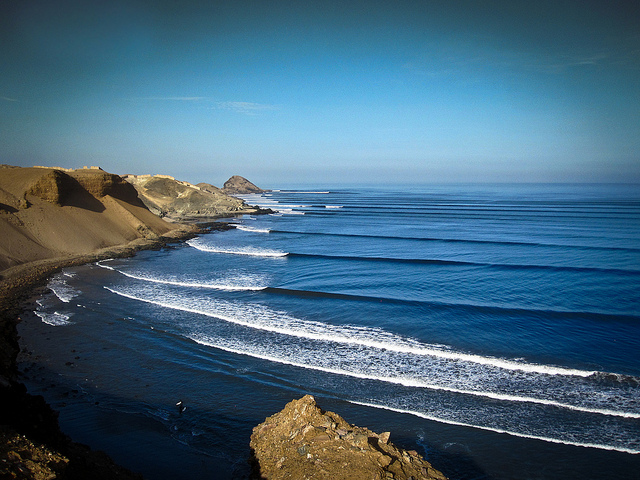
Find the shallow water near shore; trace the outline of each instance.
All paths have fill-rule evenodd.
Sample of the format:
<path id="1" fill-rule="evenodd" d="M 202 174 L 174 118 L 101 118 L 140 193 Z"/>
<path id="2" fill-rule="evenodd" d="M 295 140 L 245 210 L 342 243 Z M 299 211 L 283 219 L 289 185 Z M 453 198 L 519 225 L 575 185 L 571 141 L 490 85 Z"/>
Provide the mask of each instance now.
<path id="1" fill-rule="evenodd" d="M 640 466 L 640 189 L 633 185 L 449 185 L 412 187 L 297 188 L 248 197 L 247 202 L 275 209 L 276 214 L 234 219 L 237 229 L 201 236 L 170 248 L 68 269 L 51 280 L 50 288 L 19 326 L 23 350 L 19 364 L 30 392 L 43 395 L 60 414 L 61 428 L 76 440 L 107 451 L 116 461 L 151 478 L 246 478 L 251 429 L 292 399 L 311 392 L 322 408 L 337 412 L 348 421 L 379 432 L 390 430 L 392 442 L 420 452 L 449 478 L 474 479 L 586 478 L 601 471 L 603 478 L 634 479 Z"/>

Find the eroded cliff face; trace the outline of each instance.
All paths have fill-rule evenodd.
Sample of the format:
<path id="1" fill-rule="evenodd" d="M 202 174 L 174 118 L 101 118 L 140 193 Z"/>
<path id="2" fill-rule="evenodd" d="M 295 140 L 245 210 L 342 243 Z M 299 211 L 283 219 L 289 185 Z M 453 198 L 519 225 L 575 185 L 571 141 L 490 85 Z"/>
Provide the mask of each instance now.
<path id="1" fill-rule="evenodd" d="M 154 240 L 176 229 L 177 225 L 168 223 L 150 212 L 139 199 L 136 190 L 119 176 L 97 169 L 63 170 L 35 167 L 31 168 L 4 168 L 0 169 L 0 254 L 0 271 L 20 264 L 71 255 L 82 255 L 107 247 L 126 244 L 140 239 Z"/>
<path id="2" fill-rule="evenodd" d="M 288 403 L 283 410 L 268 418 L 261 424 L 254 428 L 250 443 L 252 454 L 252 479 L 298 479 L 311 478 L 319 480 L 385 479 L 408 480 L 446 480 L 445 476 L 435 469 L 416 452 L 403 450 L 389 442 L 390 432 L 377 434 L 368 429 L 351 425 L 337 414 L 320 410 L 312 396 L 307 395 L 302 398 Z"/>

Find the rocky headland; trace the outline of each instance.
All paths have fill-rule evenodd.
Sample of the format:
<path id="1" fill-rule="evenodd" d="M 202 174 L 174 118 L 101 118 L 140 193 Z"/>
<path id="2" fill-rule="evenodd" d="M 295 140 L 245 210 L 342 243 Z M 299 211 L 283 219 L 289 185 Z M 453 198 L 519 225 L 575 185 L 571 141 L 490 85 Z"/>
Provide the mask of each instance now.
<path id="1" fill-rule="evenodd" d="M 233 215 L 263 213 L 267 213 L 256 207 L 248 205 L 242 200 L 230 195 L 243 193 L 235 189 L 220 189 L 207 183 L 191 184 L 166 175 L 124 175 L 123 178 L 134 186 L 138 193 L 139 198 L 150 211 L 166 220 L 174 222 L 196 221 L 207 219 L 226 217 Z M 242 185 L 253 185 L 250 181 L 238 176 L 234 176 L 224 184 L 230 183 Z"/>
<path id="2" fill-rule="evenodd" d="M 351 425 L 336 413 L 324 411 L 317 405 L 313 396 L 308 395 L 288 403 L 283 410 L 267 418 L 264 422 L 253 429 L 250 443 L 251 451 L 252 479 L 288 479 L 347 480 L 355 479 L 446 480 L 445 476 L 434 468 L 415 451 L 406 451 L 390 443 L 390 432 L 376 433 L 366 428 Z"/>

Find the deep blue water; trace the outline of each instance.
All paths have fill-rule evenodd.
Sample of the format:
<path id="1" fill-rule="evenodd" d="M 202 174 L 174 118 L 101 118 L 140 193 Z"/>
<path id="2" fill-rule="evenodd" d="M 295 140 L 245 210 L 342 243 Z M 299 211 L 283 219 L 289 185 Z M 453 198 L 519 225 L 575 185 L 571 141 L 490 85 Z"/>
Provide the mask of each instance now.
<path id="1" fill-rule="evenodd" d="M 204 235 L 166 249 L 67 270 L 50 281 L 50 290 L 19 327 L 27 353 L 21 357 L 27 385 L 59 409 L 61 426 L 77 440 L 108 451 L 117 460 L 151 478 L 244 478 L 251 428 L 305 392 L 313 394 L 322 408 L 338 412 L 349 422 L 392 433 L 392 441 L 420 451 L 451 479 L 584 479 L 605 468 L 604 478 L 635 479 L 640 465 L 640 187 L 613 185 L 451 185 L 412 187 L 301 188 L 247 197 L 249 203 L 272 207 L 278 214 L 233 219 L 234 230 Z M 174 403 L 181 399 L 188 409 L 180 415 Z"/>

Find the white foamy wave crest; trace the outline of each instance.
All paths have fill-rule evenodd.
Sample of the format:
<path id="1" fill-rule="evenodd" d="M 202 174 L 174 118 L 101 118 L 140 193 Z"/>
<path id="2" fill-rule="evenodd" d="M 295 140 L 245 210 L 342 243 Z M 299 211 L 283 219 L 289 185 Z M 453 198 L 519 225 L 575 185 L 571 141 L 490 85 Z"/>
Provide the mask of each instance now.
<path id="1" fill-rule="evenodd" d="M 268 233 L 271 231 L 267 228 L 259 228 L 247 226 L 241 224 L 237 224 L 236 227 L 239 230 L 251 232 L 262 233 Z"/>
<path id="2" fill-rule="evenodd" d="M 588 442 L 579 442 L 568 439 L 561 439 L 529 434 L 467 423 L 454 420 L 450 418 L 444 418 L 418 411 L 388 406 L 350 400 L 348 400 L 350 403 L 367 407 L 387 410 L 399 413 L 408 414 L 436 422 L 459 426 L 479 429 L 518 437 L 545 441 L 553 443 L 615 451 L 633 454 L 640 454 L 640 450 L 629 448 L 623 446 L 603 444 Z"/>
<path id="3" fill-rule="evenodd" d="M 283 193 L 292 194 L 328 194 L 331 192 L 329 191 L 286 191 Z"/>
<path id="4" fill-rule="evenodd" d="M 65 303 L 69 303 L 71 299 L 77 297 L 81 292 L 73 288 L 66 283 L 65 276 L 64 274 L 58 274 L 52 278 L 49 282 L 48 287 L 61 301 Z"/>
<path id="5" fill-rule="evenodd" d="M 142 273 L 133 273 L 107 266 L 99 262 L 95 264 L 109 270 L 117 272 L 129 278 L 146 282 L 183 287 L 209 289 L 229 291 L 260 291 L 268 286 L 263 284 L 265 278 L 255 275 L 240 275 L 236 276 L 231 279 L 217 280 L 206 282 L 185 279 L 169 278 L 164 278 Z"/>
<path id="6" fill-rule="evenodd" d="M 192 247 L 204 252 L 252 256 L 265 257 L 283 257 L 289 254 L 288 253 L 275 250 L 272 250 L 254 247 L 222 247 L 205 244 L 201 239 L 197 238 L 188 240 L 186 243 Z"/>
<path id="7" fill-rule="evenodd" d="M 187 336 L 197 343 L 233 353 L 308 370 L 349 377 L 364 381 L 358 396 L 369 387 L 368 393 L 376 398 L 377 406 L 404 413 L 409 413 L 436 421 L 556 443 L 619 451 L 627 453 L 640 453 L 640 445 L 637 434 L 637 415 L 622 415 L 618 412 L 608 413 L 606 409 L 588 408 L 531 398 L 512 396 L 499 397 L 488 392 L 461 391 L 435 386 L 445 397 L 428 394 L 430 387 L 419 381 L 386 376 L 389 365 L 378 358 L 371 359 L 368 352 L 348 352 L 328 345 L 324 350 L 308 349 L 306 345 L 294 345 L 272 340 L 262 343 L 245 343 L 241 339 L 228 335 L 210 335 L 196 331 Z M 383 381 L 401 386 L 380 388 L 371 387 L 370 381 Z M 558 422 L 558 409 L 567 409 L 562 415 L 563 421 Z M 606 404 L 614 400 L 615 395 L 607 394 Z M 596 396 L 603 396 L 602 392 L 594 391 L 587 393 Z M 614 415 L 604 422 L 601 415 Z M 429 374 L 429 369 L 427 365 L 424 369 L 426 378 Z M 477 382 L 484 383 L 487 378 L 477 378 Z M 372 362 L 371 368 L 366 368 L 367 362 Z M 518 389 L 527 388 L 519 384 Z M 351 355 L 358 358 L 352 360 Z"/>
<path id="8" fill-rule="evenodd" d="M 63 326 L 70 325 L 72 322 L 69 321 L 70 317 L 69 315 L 63 314 L 58 312 L 49 313 L 38 311 L 33 312 L 42 320 L 42 322 L 52 326 Z"/>
<path id="9" fill-rule="evenodd" d="M 554 384 L 536 385 L 539 379 L 521 378 L 505 375 L 498 379 L 495 372 L 478 370 L 472 373 L 460 370 L 465 370 L 464 366 L 454 365 L 443 366 L 437 364 L 427 363 L 416 369 L 414 361 L 370 351 L 365 354 L 361 349 L 356 353 L 346 353 L 344 348 L 331 347 L 336 351 L 341 351 L 338 359 L 327 356 L 318 357 L 318 351 L 307 351 L 285 342 L 274 342 L 267 345 L 240 345 L 235 339 L 225 338 L 213 338 L 200 334 L 190 336 L 193 341 L 225 350 L 283 364 L 362 379 L 380 381 L 404 386 L 479 397 L 511 403 L 526 403 L 561 408 L 579 412 L 635 419 L 640 418 L 640 413 L 629 411 L 615 410 L 597 405 L 578 405 L 567 402 L 580 400 L 581 393 L 573 396 L 568 394 L 566 402 L 558 401 L 543 396 L 552 397 L 563 389 Z M 498 382 L 511 385 L 514 390 L 520 390 L 519 395 L 492 391 Z M 627 399 L 630 408 L 637 407 L 637 402 L 633 399 Z M 523 386 L 529 382 L 527 392 L 522 392 Z M 613 398 L 614 394 L 608 392 L 608 398 Z M 413 368 L 416 373 L 411 372 L 408 368 Z"/>
<path id="10" fill-rule="evenodd" d="M 291 209 L 279 208 L 278 207 L 277 211 L 282 214 L 291 215 L 304 215 L 305 213 L 306 212 Z"/>
<path id="11" fill-rule="evenodd" d="M 509 363 L 487 357 L 485 362 L 478 362 L 476 358 L 462 353 L 450 352 L 445 356 L 439 355 L 443 348 L 407 339 L 379 329 L 350 326 L 338 326 L 298 319 L 283 312 L 275 311 L 260 305 L 235 303 L 212 299 L 181 296 L 169 291 L 104 287 L 118 295 L 168 308 L 202 315 L 252 329 L 233 333 L 233 339 L 211 340 L 212 344 L 257 357 L 321 371 L 414 387 L 486 398 L 511 403 L 527 403 L 564 408 L 581 412 L 640 419 L 640 398 L 636 391 L 598 385 L 584 375 L 560 374 L 558 367 L 539 366 L 530 370 L 502 368 Z M 211 331 L 199 332 L 198 340 L 211 338 Z M 255 330 L 266 332 L 261 336 L 256 336 Z M 553 369 L 557 372 L 551 375 L 546 372 Z"/>
<path id="12" fill-rule="evenodd" d="M 100 267 L 106 269 L 110 270 L 115 271 L 115 268 L 112 267 L 107 265 L 104 265 L 104 262 L 112 260 L 113 259 L 108 259 L 110 260 L 104 260 L 96 262 L 95 265 Z"/>
<path id="13" fill-rule="evenodd" d="M 340 209 L 344 207 L 341 205 L 325 205 L 325 208 L 328 209 Z"/>

